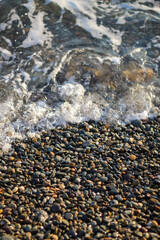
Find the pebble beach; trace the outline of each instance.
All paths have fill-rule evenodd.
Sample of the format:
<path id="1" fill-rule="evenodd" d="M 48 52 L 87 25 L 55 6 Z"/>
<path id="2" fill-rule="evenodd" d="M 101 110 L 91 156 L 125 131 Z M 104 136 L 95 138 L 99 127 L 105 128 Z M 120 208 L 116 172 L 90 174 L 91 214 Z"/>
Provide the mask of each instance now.
<path id="1" fill-rule="evenodd" d="M 54 240 L 85 239 L 89 240 L 96 239 L 109 240 L 113 239 L 156 240 L 160 239 L 160 200 L 159 196 L 160 184 L 160 117 L 156 118 L 143 121 L 135 120 L 131 124 L 124 126 L 110 126 L 101 122 L 86 122 L 54 128 L 49 131 L 43 131 L 40 136 L 26 139 L 22 141 L 16 140 L 13 144 L 12 152 L 7 154 L 0 151 L 0 240 L 13 240 L 50 239 Z"/>

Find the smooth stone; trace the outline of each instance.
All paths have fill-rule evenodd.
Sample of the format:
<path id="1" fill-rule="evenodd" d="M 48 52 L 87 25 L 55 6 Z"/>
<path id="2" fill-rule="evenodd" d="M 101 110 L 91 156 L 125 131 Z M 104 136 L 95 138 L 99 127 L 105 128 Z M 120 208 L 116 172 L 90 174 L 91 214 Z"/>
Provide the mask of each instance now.
<path id="1" fill-rule="evenodd" d="M 95 237 L 98 239 L 100 239 L 104 237 L 104 234 L 99 232 L 98 232 Z"/>
<path id="2" fill-rule="evenodd" d="M 115 195 L 119 193 L 119 191 L 115 188 L 114 188 L 110 190 L 110 194 L 111 194 Z"/>
<path id="3" fill-rule="evenodd" d="M 116 185 L 114 183 L 110 183 L 108 186 L 109 189 L 112 190 L 110 189 L 115 189 Z"/>
<path id="4" fill-rule="evenodd" d="M 48 149 L 48 152 L 53 152 L 54 149 L 52 147 L 48 147 L 47 151 Z"/>
<path id="5" fill-rule="evenodd" d="M 100 180 L 101 181 L 105 183 L 109 182 L 108 181 L 108 178 L 106 177 L 101 177 Z"/>
<path id="6" fill-rule="evenodd" d="M 117 238 L 119 235 L 119 233 L 117 232 L 115 232 L 111 235 L 115 238 Z"/>
<path id="7" fill-rule="evenodd" d="M 81 178 L 77 178 L 73 181 L 77 184 L 81 182 Z"/>
<path id="8" fill-rule="evenodd" d="M 131 124 L 136 127 L 140 127 L 142 124 L 141 120 L 132 120 Z"/>
<path id="9" fill-rule="evenodd" d="M 69 226 L 69 222 L 65 219 L 64 220 L 63 218 L 62 223 L 68 227 Z"/>
<path id="10" fill-rule="evenodd" d="M 41 210 L 38 214 L 37 218 L 38 218 L 39 221 L 43 223 L 47 220 L 49 216 L 47 212 L 43 210 Z"/>
<path id="11" fill-rule="evenodd" d="M 60 172 L 58 171 L 54 174 L 57 176 L 61 177 L 65 177 L 66 175 L 66 173 Z"/>
<path id="12" fill-rule="evenodd" d="M 77 234 L 74 228 L 73 227 L 71 228 L 70 229 L 68 233 L 70 235 L 75 238 L 77 235 Z"/>
<path id="13" fill-rule="evenodd" d="M 77 191 L 79 188 L 79 186 L 77 185 L 75 185 L 71 188 L 75 191 Z"/>
<path id="14" fill-rule="evenodd" d="M 118 205 L 120 203 L 116 200 L 112 200 L 110 203 L 111 206 Z"/>
<path id="15" fill-rule="evenodd" d="M 119 195 L 117 195 L 117 199 L 118 201 L 122 201 L 124 199 Z"/>
<path id="16" fill-rule="evenodd" d="M 27 232 L 26 235 L 26 240 L 31 240 L 32 239 L 32 235 L 31 232 Z M 40 239 L 39 238 L 39 240 L 40 240 Z"/>
<path id="17" fill-rule="evenodd" d="M 23 227 L 24 231 L 26 232 L 30 232 L 32 228 L 32 226 L 31 225 L 27 225 Z"/>
<path id="18" fill-rule="evenodd" d="M 136 236 L 141 237 L 143 236 L 143 233 L 137 230 L 136 229 L 135 234 Z"/>
<path id="19" fill-rule="evenodd" d="M 14 238 L 8 235 L 3 235 L 5 236 L 2 236 L 0 240 L 14 240 Z"/>
<path id="20" fill-rule="evenodd" d="M 69 220 L 73 220 L 73 214 L 68 212 L 69 213 L 65 213 L 64 218 L 65 216 L 65 219 Z"/>
<path id="21" fill-rule="evenodd" d="M 60 204 L 56 203 L 52 205 L 51 210 L 53 212 L 60 212 L 61 208 Z"/>
<path id="22" fill-rule="evenodd" d="M 36 239 L 41 240 L 45 239 L 44 238 L 44 234 L 42 233 L 37 233 L 36 235 Z"/>
<path id="23" fill-rule="evenodd" d="M 85 235 L 86 231 L 79 227 L 77 230 L 78 237 L 81 237 Z"/>
<path id="24" fill-rule="evenodd" d="M 50 234 L 50 238 L 53 240 L 58 240 L 60 238 L 55 234 Z"/>
<path id="25" fill-rule="evenodd" d="M 55 159 L 58 161 L 61 161 L 62 159 L 62 157 L 58 155 L 57 155 Z"/>
<path id="26" fill-rule="evenodd" d="M 54 198 L 50 198 L 48 202 L 50 203 L 48 204 L 53 204 L 55 200 Z"/>
<path id="27" fill-rule="evenodd" d="M 131 154 L 129 157 L 131 161 L 132 159 L 132 161 L 136 160 L 137 157 L 135 155 Z"/>

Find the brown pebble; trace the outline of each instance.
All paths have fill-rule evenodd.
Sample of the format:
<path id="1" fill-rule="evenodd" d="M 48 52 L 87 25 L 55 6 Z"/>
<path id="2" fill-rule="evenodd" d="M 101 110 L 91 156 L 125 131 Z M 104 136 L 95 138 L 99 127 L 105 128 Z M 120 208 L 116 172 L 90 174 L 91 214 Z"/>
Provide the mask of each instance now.
<path id="1" fill-rule="evenodd" d="M 27 232 L 26 235 L 26 240 L 31 240 L 32 238 L 32 234 L 29 232 Z"/>
<path id="2" fill-rule="evenodd" d="M 65 185 L 63 183 L 59 185 L 59 188 L 63 190 L 64 188 L 65 190 Z"/>
<path id="3" fill-rule="evenodd" d="M 12 209 L 10 208 L 5 208 L 3 211 L 4 216 L 5 215 L 7 215 L 11 214 Z"/>
<path id="4" fill-rule="evenodd" d="M 50 239 L 54 240 L 58 240 L 58 236 L 54 234 L 50 234 Z"/>
<path id="5" fill-rule="evenodd" d="M 158 203 L 159 201 L 155 198 L 151 198 L 149 199 L 150 203 Z"/>
<path id="6" fill-rule="evenodd" d="M 37 138 L 35 137 L 33 137 L 32 140 L 33 143 L 37 142 Z"/>
<path id="7" fill-rule="evenodd" d="M 135 161 L 137 157 L 136 156 L 132 154 L 132 155 L 129 156 L 130 160 L 134 161 L 134 159 Z"/>
<path id="8" fill-rule="evenodd" d="M 112 238 L 110 237 L 106 237 L 101 240 L 112 240 Z"/>
<path id="9" fill-rule="evenodd" d="M 18 191 L 18 187 L 16 187 L 18 186 L 14 187 L 12 191 L 14 192 L 12 193 L 16 193 Z"/>
<path id="10" fill-rule="evenodd" d="M 55 157 L 55 153 L 54 152 L 50 152 L 50 155 L 49 153 L 50 157 L 54 158 Z"/>
<path id="11" fill-rule="evenodd" d="M 153 227 L 158 227 L 158 225 L 159 225 L 157 221 L 153 220 L 154 221 L 150 221 L 149 224 L 150 225 Z"/>
<path id="12" fill-rule="evenodd" d="M 20 192 L 22 192 L 26 189 L 25 188 L 24 186 L 20 186 L 19 189 Z"/>
<path id="13" fill-rule="evenodd" d="M 12 156 L 10 158 L 9 156 L 9 161 L 14 161 L 15 158 Z"/>
<path id="14" fill-rule="evenodd" d="M 144 227 L 141 227 L 141 231 L 144 232 L 148 232 L 148 229 Z"/>
<path id="15" fill-rule="evenodd" d="M 154 206 L 156 211 L 160 211 L 160 206 L 156 205 Z"/>

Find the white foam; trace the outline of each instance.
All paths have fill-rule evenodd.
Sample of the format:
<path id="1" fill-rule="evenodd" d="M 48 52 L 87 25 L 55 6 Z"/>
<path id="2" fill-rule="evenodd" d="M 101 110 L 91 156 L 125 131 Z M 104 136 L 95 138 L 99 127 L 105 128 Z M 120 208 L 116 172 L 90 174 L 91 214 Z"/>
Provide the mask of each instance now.
<path id="1" fill-rule="evenodd" d="M 74 123 L 83 121 L 91 119 L 94 120 L 99 120 L 101 116 L 101 110 L 98 106 L 98 105 L 94 103 L 94 100 L 96 100 L 96 99 L 92 99 L 93 96 L 85 96 L 85 91 L 84 87 L 80 84 L 75 83 L 66 83 L 60 87 L 59 88 L 59 94 L 61 98 L 65 101 L 56 112 L 56 116 L 58 116 L 60 122 L 65 123 L 69 121 L 69 122 Z"/>
<path id="2" fill-rule="evenodd" d="M 7 23 L 1 23 L 0 26 L 0 31 L 4 31 L 6 29 L 7 25 Z"/>
<path id="3" fill-rule="evenodd" d="M 101 59 L 104 60 L 102 61 L 109 60 L 115 64 L 119 65 L 121 62 L 121 57 L 109 56 L 107 56 Z"/>
<path id="4" fill-rule="evenodd" d="M 34 130 L 37 125 L 39 129 L 49 129 L 56 124 L 77 123 L 83 121 L 87 121 L 91 119 L 97 121 L 102 119 L 113 124 L 115 122 L 129 122 L 134 119 L 142 119 L 147 117 L 151 113 L 153 109 L 152 101 L 154 97 L 152 94 L 153 90 L 152 87 L 145 87 L 137 84 L 130 88 L 125 96 L 119 100 L 115 108 L 98 94 L 93 93 L 87 94 L 83 86 L 75 82 L 66 82 L 62 85 L 58 87 L 58 94 L 57 103 L 54 107 L 48 106 L 44 99 L 37 102 L 29 102 L 24 105 L 23 100 L 24 95 L 28 100 L 31 93 L 27 91 L 27 86 L 25 82 L 24 83 L 20 77 L 15 81 L 19 82 L 20 88 L 16 89 L 19 98 L 16 102 L 16 106 L 14 99 L 10 96 L 4 103 L 0 103 L 0 143 L 1 141 L 0 148 L 6 151 L 11 145 L 12 140 L 16 137 L 22 139 L 27 134 L 29 136 L 33 136 L 38 133 Z M 152 112 L 156 114 L 156 110 Z"/>
<path id="5" fill-rule="evenodd" d="M 69 55 L 72 51 L 73 50 L 68 50 L 61 58 L 60 62 L 58 61 L 55 63 L 53 71 L 48 75 L 48 81 L 47 79 L 48 83 L 51 79 L 55 82 L 56 81 L 56 77 L 58 73 L 62 68 L 64 62 L 65 62 Z"/>
<path id="6" fill-rule="evenodd" d="M 11 40 L 3 36 L 2 38 L 5 40 L 8 45 L 8 46 L 12 46 L 12 42 L 10 41 Z"/>
<path id="7" fill-rule="evenodd" d="M 113 44 L 114 45 L 116 46 L 121 44 L 123 32 L 113 29 L 113 30 L 107 27 L 105 27 L 101 24 L 97 25 L 96 9 L 98 6 L 97 2 L 94 0 L 80 0 L 82 1 L 76 0 L 60 0 L 62 1 L 56 0 L 46 0 L 46 4 L 48 4 L 51 2 L 53 2 L 57 4 L 64 10 L 66 9 L 71 11 L 76 17 L 76 24 L 89 32 L 90 32 L 93 37 L 101 39 L 103 36 L 107 36 Z M 101 17 L 105 16 L 103 13 Z"/>
<path id="8" fill-rule="evenodd" d="M 32 18 L 33 13 L 34 13 L 36 8 L 36 4 L 35 4 L 34 0 L 28 0 L 28 3 L 22 4 L 24 6 L 27 8 L 28 8 L 29 12 L 28 14 L 29 18 Z"/>
<path id="9" fill-rule="evenodd" d="M 51 41 L 52 35 L 47 29 L 44 24 L 43 20 L 45 13 L 43 12 L 39 12 L 38 14 L 31 17 L 30 18 L 32 23 L 31 26 L 30 30 L 29 30 L 27 38 L 25 39 L 20 47 L 26 48 L 30 47 L 34 45 L 41 44 L 39 45 L 44 46 L 45 42 L 48 46 L 49 47 L 51 47 Z"/>
<path id="10" fill-rule="evenodd" d="M 8 60 L 12 57 L 12 53 L 8 50 L 0 47 L 0 52 L 4 60 Z"/>
<path id="11" fill-rule="evenodd" d="M 7 28 L 8 29 L 12 28 L 12 25 L 13 21 L 17 21 L 18 22 L 18 26 L 22 29 L 23 34 L 25 33 L 24 31 L 23 24 L 20 18 L 16 12 L 16 11 L 15 9 L 11 9 L 10 13 L 7 15 L 11 18 L 5 23 L 2 22 L 0 25 L 0 31 L 3 31 Z"/>
<path id="12" fill-rule="evenodd" d="M 121 113 L 125 122 L 130 122 L 131 120 L 138 119 L 143 119 L 147 118 L 147 117 L 151 111 L 153 106 L 152 104 L 153 94 L 152 96 L 153 88 L 152 86 L 146 87 L 139 85 L 141 84 L 136 84 L 135 86 L 130 88 L 125 96 L 119 100 L 119 106 L 121 110 Z"/>
<path id="13" fill-rule="evenodd" d="M 153 7 L 147 6 L 140 3 L 144 3 L 147 1 L 145 0 L 140 0 L 142 1 L 138 1 L 134 3 L 132 3 L 128 2 L 120 4 L 120 7 L 124 8 L 128 10 L 133 9 L 139 10 L 143 11 L 142 10 L 146 11 L 151 10 L 157 12 L 159 15 L 160 11 L 160 7 L 157 5 L 156 7 L 155 2 L 152 1 L 153 5 L 154 3 Z"/>
<path id="14" fill-rule="evenodd" d="M 126 19 L 125 21 L 124 16 L 120 16 L 122 17 L 119 17 L 116 23 L 117 24 L 125 24 L 126 23 Z"/>
<path id="15" fill-rule="evenodd" d="M 29 73 L 26 72 L 21 70 L 21 76 L 23 76 L 26 83 L 30 81 L 31 77 L 30 77 Z"/>
<path id="16" fill-rule="evenodd" d="M 67 100 L 72 102 L 72 103 L 76 101 L 79 102 L 81 101 L 84 95 L 85 91 L 84 87 L 80 84 L 75 84 L 75 85 L 70 83 L 66 83 L 65 85 L 60 86 L 59 90 L 59 94 L 62 99 Z"/>

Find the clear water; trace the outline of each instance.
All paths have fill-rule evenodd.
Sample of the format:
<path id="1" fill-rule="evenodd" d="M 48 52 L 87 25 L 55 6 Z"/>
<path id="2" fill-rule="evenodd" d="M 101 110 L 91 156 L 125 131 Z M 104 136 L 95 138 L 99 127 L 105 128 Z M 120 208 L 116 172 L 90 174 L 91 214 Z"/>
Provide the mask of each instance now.
<path id="1" fill-rule="evenodd" d="M 101 120 L 111 123 L 126 123 L 134 119 L 142 119 L 159 114 L 160 108 L 160 2 L 155 0 L 133 0 L 127 1 L 117 0 L 24 0 L 0 0 L 0 148 L 6 150 L 10 148 L 10 144 L 16 137 L 22 138 L 27 135 L 32 136 L 42 129 L 52 128 L 53 125 L 62 124 L 69 122 L 73 123 L 90 120 Z"/>

